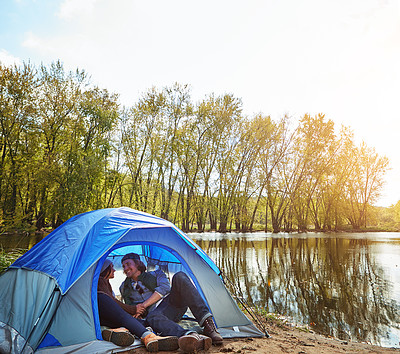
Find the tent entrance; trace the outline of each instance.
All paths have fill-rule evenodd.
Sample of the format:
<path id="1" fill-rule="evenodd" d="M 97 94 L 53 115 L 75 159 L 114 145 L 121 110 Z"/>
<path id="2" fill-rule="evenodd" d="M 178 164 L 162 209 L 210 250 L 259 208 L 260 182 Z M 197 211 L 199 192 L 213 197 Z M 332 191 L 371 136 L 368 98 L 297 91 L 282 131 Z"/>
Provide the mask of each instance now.
<path id="1" fill-rule="evenodd" d="M 106 258 L 110 259 L 114 264 L 114 268 L 116 269 L 115 278 L 110 281 L 117 296 L 119 295 L 119 287 L 126 278 L 123 273 L 121 261 L 123 256 L 128 253 L 137 253 L 146 265 L 149 271 L 159 268 L 165 272 L 170 281 L 175 273 L 182 271 L 186 273 L 192 280 L 201 295 L 207 304 L 223 337 L 227 338 L 242 337 L 255 337 L 264 336 L 244 314 L 239 308 L 236 302 L 231 296 L 227 290 L 221 277 L 219 269 L 213 263 L 213 269 L 209 263 L 209 257 L 206 261 L 195 247 L 189 247 L 190 255 L 186 254 L 188 247 L 187 246 L 181 254 L 179 250 L 183 248 L 178 247 L 172 248 L 169 244 L 144 241 L 140 243 L 136 241 L 130 242 L 125 242 L 128 237 L 124 237 L 124 241 L 114 246 L 108 255 L 98 262 L 102 264 Z M 183 321 L 183 327 L 192 327 L 197 326 L 200 330 L 196 322 L 188 321 Z M 186 315 L 189 319 L 193 317 L 189 311 Z M 137 234 L 132 232 L 132 234 L 137 238 Z M 162 240 L 168 239 L 167 237 L 163 237 Z M 159 233 L 165 230 L 157 230 Z"/>
<path id="2" fill-rule="evenodd" d="M 207 302 L 201 289 L 199 286 L 195 277 L 186 263 L 181 259 L 179 259 L 179 254 L 173 254 L 174 250 L 169 250 L 159 245 L 151 243 L 141 244 L 123 245 L 111 251 L 106 258 L 112 261 L 116 271 L 113 279 L 110 280 L 114 293 L 118 299 L 122 301 L 120 294 L 119 288 L 126 278 L 125 274 L 123 273 L 121 261 L 124 255 L 128 253 L 135 253 L 139 255 L 141 260 L 146 266 L 148 271 L 152 271 L 159 269 L 164 272 L 171 283 L 173 275 L 178 272 L 182 271 L 189 275 L 195 285 L 198 289 L 203 298 Z M 189 309 L 181 323 L 182 327 L 195 330 L 201 330 Z M 101 264 L 104 262 L 99 261 Z"/>

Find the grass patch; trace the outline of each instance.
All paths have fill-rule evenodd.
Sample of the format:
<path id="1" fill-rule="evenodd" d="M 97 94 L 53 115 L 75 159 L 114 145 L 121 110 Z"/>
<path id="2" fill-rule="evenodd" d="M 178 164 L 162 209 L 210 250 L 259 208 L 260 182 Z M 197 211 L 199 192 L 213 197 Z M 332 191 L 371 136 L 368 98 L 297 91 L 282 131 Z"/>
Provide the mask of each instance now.
<path id="1" fill-rule="evenodd" d="M 6 252 L 1 246 L 0 251 L 0 273 L 1 273 L 18 258 L 24 254 L 27 250 L 23 249 L 16 249 Z"/>

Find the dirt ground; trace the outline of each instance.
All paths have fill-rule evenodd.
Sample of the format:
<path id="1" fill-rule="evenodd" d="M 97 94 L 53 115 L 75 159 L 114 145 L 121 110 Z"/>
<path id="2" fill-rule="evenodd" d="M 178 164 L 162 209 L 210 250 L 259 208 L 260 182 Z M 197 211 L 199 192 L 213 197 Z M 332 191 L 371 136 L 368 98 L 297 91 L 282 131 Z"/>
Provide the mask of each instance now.
<path id="1" fill-rule="evenodd" d="M 291 353 L 302 354 L 337 353 L 400 353 L 400 348 L 385 348 L 364 343 L 360 343 L 345 341 L 333 338 L 329 338 L 303 329 L 277 323 L 270 322 L 265 326 L 271 337 L 269 338 L 232 339 L 224 340 L 223 346 L 214 346 L 207 351 L 202 351 L 198 353 L 239 353 L 243 354 L 258 353 Z M 125 353 L 143 354 L 148 352 L 143 348 L 139 348 Z M 164 353 L 171 353 L 173 352 L 161 352 Z M 173 353 L 179 353 L 178 351 Z"/>

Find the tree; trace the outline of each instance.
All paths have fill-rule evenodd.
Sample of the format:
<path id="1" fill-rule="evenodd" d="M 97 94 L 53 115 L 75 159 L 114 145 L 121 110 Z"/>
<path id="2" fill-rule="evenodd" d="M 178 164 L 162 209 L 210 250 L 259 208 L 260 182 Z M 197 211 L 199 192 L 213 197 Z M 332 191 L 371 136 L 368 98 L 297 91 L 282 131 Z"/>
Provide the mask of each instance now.
<path id="1" fill-rule="evenodd" d="M 38 128 L 43 140 L 42 153 L 43 158 L 41 167 L 38 172 L 37 184 L 38 188 L 38 194 L 36 217 L 36 225 L 39 230 L 45 225 L 47 218 L 57 225 L 57 217 L 64 214 L 63 205 L 68 192 L 68 187 L 65 171 L 71 170 L 73 164 L 72 155 L 68 155 L 71 145 L 71 136 L 76 135 L 76 129 L 79 125 L 77 112 L 82 96 L 82 89 L 87 83 L 87 77 L 84 71 L 80 71 L 65 73 L 62 63 L 57 61 L 48 68 L 43 65 L 40 67 L 38 105 Z"/>
<path id="2" fill-rule="evenodd" d="M 180 126 L 192 115 L 193 107 L 190 98 L 190 90 L 188 85 L 180 85 L 176 83 L 173 87 L 168 87 L 164 89 L 166 100 L 163 122 L 165 126 L 165 130 L 164 142 L 168 142 L 168 144 L 164 144 L 164 148 L 158 160 L 159 167 L 159 180 L 161 187 L 161 217 L 168 220 L 170 213 L 173 194 L 179 174 L 177 160 L 180 153 L 178 150 L 178 134 Z"/>
<path id="3" fill-rule="evenodd" d="M 1 147 L 0 170 L 0 201 L 2 206 L 1 210 L 7 223 L 14 223 L 23 216 L 16 217 L 17 210 L 18 196 L 22 194 L 22 189 L 25 185 L 23 178 L 24 172 L 31 173 L 33 169 L 26 169 L 30 163 L 30 157 L 36 152 L 36 148 L 32 145 L 36 142 L 33 138 L 32 133 L 32 128 L 36 112 L 36 107 L 34 103 L 35 88 L 36 84 L 35 71 L 31 65 L 25 64 L 20 68 L 16 66 L 12 67 L 4 67 L 0 65 L 0 141 Z M 20 199 L 19 202 L 25 202 Z"/>
<path id="4" fill-rule="evenodd" d="M 68 121 L 65 121 L 64 132 L 67 136 L 64 142 L 64 149 L 59 151 L 62 161 L 58 185 L 55 190 L 56 197 L 57 225 L 64 221 L 76 212 L 82 212 L 87 210 L 97 203 L 103 193 L 103 201 L 100 205 L 110 206 L 109 202 L 113 195 L 112 190 L 107 201 L 107 190 L 102 188 L 102 181 L 107 179 L 108 170 L 107 165 L 110 157 L 112 144 L 112 132 L 114 131 L 118 116 L 118 109 L 117 96 L 95 87 L 83 92 L 77 99 L 77 104 Z"/>
<path id="5" fill-rule="evenodd" d="M 375 151 L 375 149 L 367 147 L 364 141 L 359 147 L 354 149 L 353 157 L 354 165 L 351 175 L 346 184 L 347 214 L 348 219 L 354 229 L 358 229 L 362 227 L 367 228 L 368 213 L 370 208 L 377 199 L 384 183 L 384 175 L 388 169 L 389 161 L 386 156 L 380 157 Z"/>
<path id="6" fill-rule="evenodd" d="M 290 183 L 287 182 L 288 175 L 287 168 L 290 164 L 292 152 L 292 143 L 294 135 L 290 128 L 288 116 L 284 116 L 277 124 L 272 140 L 270 145 L 266 145 L 266 149 L 262 153 L 261 163 L 262 171 L 262 183 L 265 184 L 266 194 L 265 221 L 265 231 L 268 231 L 268 210 L 270 213 L 273 233 L 277 233 L 281 231 L 283 219 L 286 213 L 287 206 L 289 202 L 288 196 Z"/>
<path id="7" fill-rule="evenodd" d="M 161 141 L 158 134 L 163 135 L 162 122 L 163 112 L 165 104 L 165 94 L 153 88 L 142 95 L 139 101 L 130 109 L 125 111 L 122 123 L 122 141 L 125 163 L 130 173 L 130 189 L 128 205 L 132 205 L 141 210 L 148 211 L 154 213 L 156 206 L 155 179 L 153 175 L 157 173 L 157 155 L 162 147 Z"/>
<path id="8" fill-rule="evenodd" d="M 335 154 L 338 151 L 336 143 L 336 137 L 334 133 L 334 124 L 332 120 L 325 121 L 325 116 L 322 114 L 312 117 L 307 114 L 301 119 L 294 142 L 295 160 L 294 179 L 290 193 L 291 205 L 297 224 L 299 231 L 306 231 L 309 223 L 310 214 L 312 214 L 315 226 L 319 231 L 321 228 L 318 215 L 318 206 L 315 202 L 315 195 L 325 176 L 327 176 L 332 168 Z M 310 213 L 313 207 L 315 213 Z"/>
<path id="9" fill-rule="evenodd" d="M 242 168 L 241 159 L 238 153 L 239 144 L 241 139 L 240 135 L 242 104 L 240 100 L 230 95 L 225 95 L 216 99 L 213 112 L 214 112 L 216 139 L 213 148 L 215 152 L 215 166 L 216 178 L 214 186 L 215 190 L 211 190 L 211 195 L 215 192 L 216 198 L 211 197 L 211 204 L 209 212 L 211 226 L 215 217 L 215 212 L 218 211 L 219 221 L 219 232 L 226 232 L 229 219 L 231 215 L 236 191 L 241 181 L 242 176 Z"/>
<path id="10" fill-rule="evenodd" d="M 241 161 L 243 178 L 236 199 L 235 209 L 236 215 L 235 219 L 236 225 L 236 230 L 244 232 L 251 230 L 254 222 L 254 218 L 266 183 L 266 179 L 260 182 L 259 176 L 262 172 L 263 166 L 261 165 L 262 159 L 271 147 L 274 141 L 275 127 L 270 117 L 265 117 L 261 115 L 257 116 L 245 123 L 243 127 L 243 131 L 239 148 L 239 153 L 242 157 Z M 258 192 L 258 195 L 254 207 L 252 202 Z M 254 211 L 251 211 L 252 206 Z"/>
<path id="11" fill-rule="evenodd" d="M 337 228 L 342 226 L 344 222 L 344 209 L 346 202 L 344 196 L 345 186 L 354 166 L 354 160 L 352 157 L 354 147 L 353 134 L 348 128 L 342 127 L 340 131 L 335 154 L 333 163 L 321 180 L 320 184 L 316 191 L 312 204 L 313 218 L 317 230 L 321 225 L 323 231 L 337 230 Z"/>

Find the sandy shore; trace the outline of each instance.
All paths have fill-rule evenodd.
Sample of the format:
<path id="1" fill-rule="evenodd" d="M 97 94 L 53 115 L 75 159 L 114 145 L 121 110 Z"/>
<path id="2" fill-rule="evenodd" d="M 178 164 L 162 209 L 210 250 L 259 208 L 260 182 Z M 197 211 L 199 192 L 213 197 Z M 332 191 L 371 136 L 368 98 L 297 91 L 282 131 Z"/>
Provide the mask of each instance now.
<path id="1" fill-rule="evenodd" d="M 310 354 L 325 353 L 400 353 L 400 348 L 386 348 L 372 345 L 365 343 L 359 343 L 330 338 L 299 328 L 272 321 L 269 321 L 266 328 L 271 337 L 269 338 L 233 339 L 225 340 L 222 346 L 214 346 L 206 352 L 202 351 L 198 353 L 202 353 L 282 353 Z M 138 348 L 124 353 L 135 353 L 140 354 L 149 353 L 143 348 Z M 176 351 L 174 353 L 178 353 L 181 351 Z M 162 352 L 165 353 L 171 353 L 173 352 Z"/>

